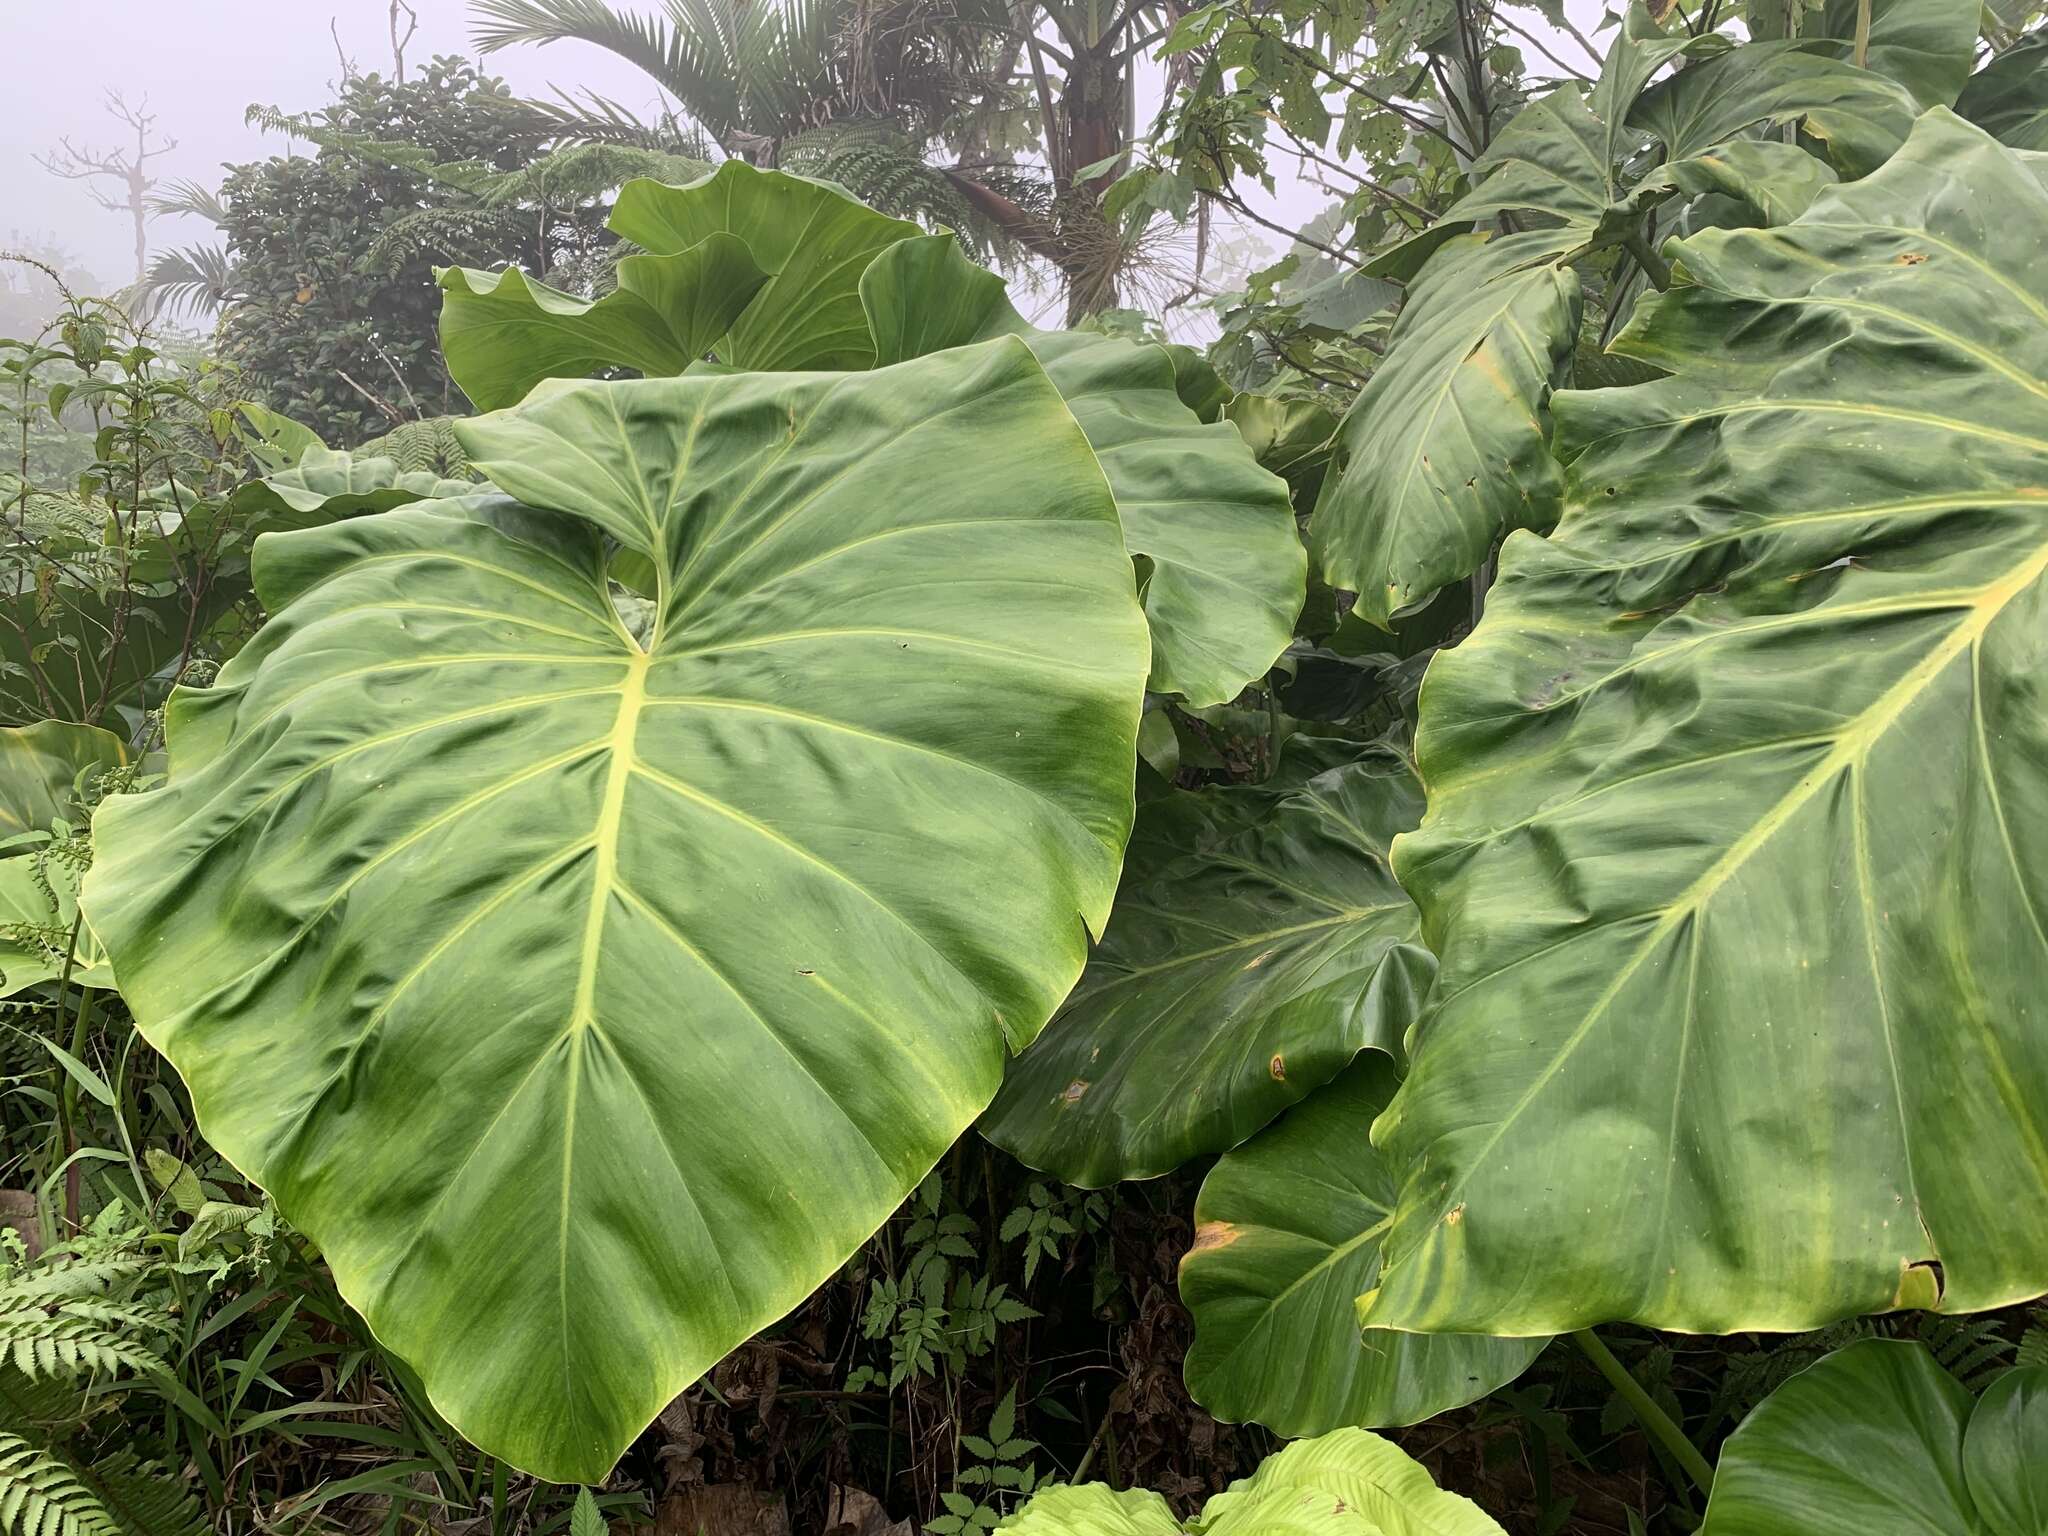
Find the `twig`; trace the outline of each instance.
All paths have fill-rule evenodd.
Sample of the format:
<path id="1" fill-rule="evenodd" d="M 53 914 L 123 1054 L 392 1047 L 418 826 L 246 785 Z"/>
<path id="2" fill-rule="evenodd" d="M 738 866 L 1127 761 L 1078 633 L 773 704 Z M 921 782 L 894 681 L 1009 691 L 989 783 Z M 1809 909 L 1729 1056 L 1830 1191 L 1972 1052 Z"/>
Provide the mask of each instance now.
<path id="1" fill-rule="evenodd" d="M 346 383 L 396 425 L 406 424 L 407 419 L 394 406 L 356 380 L 344 370 L 336 369 L 337 375 Z"/>

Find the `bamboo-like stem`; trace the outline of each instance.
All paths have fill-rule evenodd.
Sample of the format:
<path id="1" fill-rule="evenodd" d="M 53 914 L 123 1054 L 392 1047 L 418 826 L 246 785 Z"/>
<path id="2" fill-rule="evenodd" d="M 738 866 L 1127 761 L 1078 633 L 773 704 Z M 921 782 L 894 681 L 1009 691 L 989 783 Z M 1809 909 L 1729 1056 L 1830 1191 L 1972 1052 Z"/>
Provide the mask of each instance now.
<path id="1" fill-rule="evenodd" d="M 1572 1333 L 1572 1338 L 1633 1411 L 1646 1431 L 1670 1452 L 1705 1496 L 1711 1493 L 1714 1472 L 1704 1456 L 1590 1328 Z"/>

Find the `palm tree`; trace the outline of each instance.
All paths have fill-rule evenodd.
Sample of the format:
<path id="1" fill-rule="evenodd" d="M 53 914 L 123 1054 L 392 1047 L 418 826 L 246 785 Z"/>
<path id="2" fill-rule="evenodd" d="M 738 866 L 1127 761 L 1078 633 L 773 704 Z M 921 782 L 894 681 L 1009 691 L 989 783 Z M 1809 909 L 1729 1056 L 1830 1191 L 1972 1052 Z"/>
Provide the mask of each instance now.
<path id="1" fill-rule="evenodd" d="M 1100 193 L 1114 173 L 1083 174 L 1127 152 L 1132 136 L 1132 66 L 1184 6 L 1174 0 L 667 0 L 660 16 L 621 12 L 603 0 L 475 0 L 481 50 L 576 40 L 600 46 L 641 67 L 676 102 L 679 113 L 729 156 L 830 177 L 888 211 L 944 222 L 998 258 L 1024 252 L 1051 262 L 1064 281 L 1070 319 L 1110 306 L 1134 243 L 1100 217 Z M 613 103 L 596 102 L 600 116 L 557 108 L 564 131 L 602 137 L 619 134 L 628 120 Z M 1017 159 L 1027 143 L 1019 127 L 1032 116 L 1044 169 Z"/>

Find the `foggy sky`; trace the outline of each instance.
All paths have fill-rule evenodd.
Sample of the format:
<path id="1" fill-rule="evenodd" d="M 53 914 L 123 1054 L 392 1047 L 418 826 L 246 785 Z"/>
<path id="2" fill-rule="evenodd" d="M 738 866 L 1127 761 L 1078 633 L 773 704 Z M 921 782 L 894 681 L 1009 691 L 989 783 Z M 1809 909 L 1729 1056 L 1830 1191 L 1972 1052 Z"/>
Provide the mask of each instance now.
<path id="1" fill-rule="evenodd" d="M 189 178 L 217 188 L 223 165 L 287 152 L 286 138 L 243 126 L 244 109 L 254 101 L 297 113 L 329 103 L 342 72 L 334 34 L 361 72 L 391 72 L 385 0 L 0 0 L 0 248 L 49 241 L 69 250 L 110 291 L 133 277 L 132 230 L 127 214 L 99 209 L 83 184 L 52 178 L 34 160 L 67 134 L 82 147 L 108 147 L 130 132 L 103 111 L 104 91 L 118 88 L 159 114 L 159 128 L 180 143 L 150 166 L 162 181 Z M 660 95 L 649 76 L 603 49 L 565 43 L 505 50 L 480 58 L 486 72 L 502 76 L 522 96 L 590 89 L 642 112 L 654 110 Z M 409 68 L 438 53 L 472 55 L 467 0 L 413 0 L 421 23 L 406 52 Z M 1277 197 L 1248 189 L 1253 207 L 1282 223 L 1297 228 L 1331 203 L 1329 195 L 1289 174 L 1290 160 L 1275 155 Z M 217 233 L 201 219 L 164 217 L 150 226 L 151 250 L 215 241 Z M 1157 66 L 1147 66 L 1139 87 L 1141 126 L 1157 107 Z M 1601 0 L 1570 0 L 1573 16 L 1589 23 L 1601 15 Z M 1540 21 L 1534 27 L 1569 58 L 1579 53 Z M 655 10 L 658 0 L 612 0 L 621 9 Z M 1274 252 L 1282 242 L 1267 232 L 1248 232 Z"/>
<path id="2" fill-rule="evenodd" d="M 244 109 L 254 101 L 298 112 L 330 102 L 341 71 L 329 20 L 361 72 L 391 73 L 386 0 L 113 0 L 0 0 L 0 246 L 40 237 L 70 248 L 106 286 L 117 287 L 132 277 L 132 231 L 127 214 L 102 211 L 80 184 L 53 179 L 33 160 L 67 134 L 82 147 L 108 147 L 129 132 L 102 110 L 103 91 L 120 87 L 133 103 L 146 94 L 164 132 L 180 141 L 176 150 L 150 163 L 164 180 L 189 178 L 217 188 L 222 164 L 286 153 L 287 139 L 243 126 Z M 654 107 L 658 94 L 649 76 L 603 50 L 566 42 L 542 49 L 523 47 L 485 56 L 480 63 L 523 95 L 546 96 L 552 87 L 592 88 L 637 110 Z M 466 0 L 414 0 L 421 26 L 406 52 L 409 69 L 438 53 L 472 54 Z M 163 218 L 151 225 L 152 249 L 213 241 L 217 233 L 202 220 Z"/>

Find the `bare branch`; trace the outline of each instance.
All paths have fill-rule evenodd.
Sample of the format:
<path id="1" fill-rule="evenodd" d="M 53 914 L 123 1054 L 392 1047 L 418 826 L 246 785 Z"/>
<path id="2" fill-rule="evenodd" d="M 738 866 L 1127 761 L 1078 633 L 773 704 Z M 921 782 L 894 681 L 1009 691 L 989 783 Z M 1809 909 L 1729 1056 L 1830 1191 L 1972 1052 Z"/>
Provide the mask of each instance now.
<path id="1" fill-rule="evenodd" d="M 389 28 L 394 60 L 394 77 L 396 83 L 403 84 L 405 80 L 405 50 L 419 27 L 418 12 L 405 0 L 391 0 L 389 15 Z M 399 30 L 400 12 L 405 14 L 408 24 L 402 36 Z"/>

